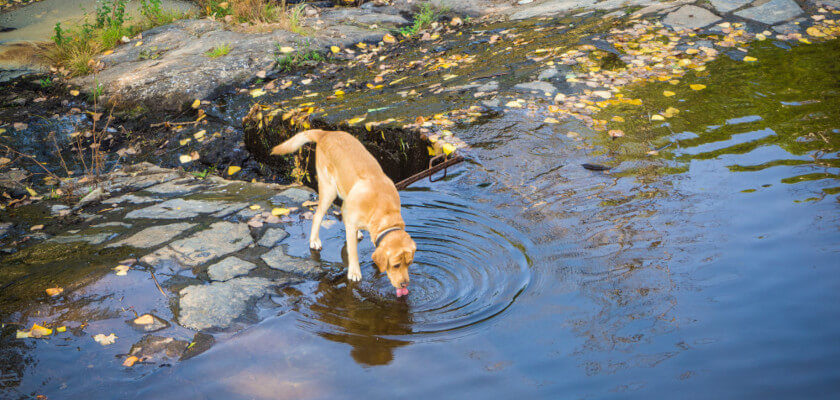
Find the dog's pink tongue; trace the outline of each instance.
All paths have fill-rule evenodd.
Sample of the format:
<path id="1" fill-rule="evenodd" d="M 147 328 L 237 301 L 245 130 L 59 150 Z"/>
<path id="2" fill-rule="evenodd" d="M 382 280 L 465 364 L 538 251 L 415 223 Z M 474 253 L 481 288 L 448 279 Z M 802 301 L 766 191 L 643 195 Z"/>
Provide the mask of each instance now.
<path id="1" fill-rule="evenodd" d="M 398 288 L 397 287 L 396 292 L 397 297 L 401 297 L 407 295 L 409 292 L 408 288 Z"/>

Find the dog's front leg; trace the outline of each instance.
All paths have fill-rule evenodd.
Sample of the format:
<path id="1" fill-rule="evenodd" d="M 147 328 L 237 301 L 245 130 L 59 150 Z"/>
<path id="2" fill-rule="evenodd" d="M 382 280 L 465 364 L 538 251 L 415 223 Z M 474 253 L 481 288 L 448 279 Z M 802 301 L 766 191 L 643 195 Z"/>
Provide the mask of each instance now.
<path id="1" fill-rule="evenodd" d="M 358 253 L 357 248 L 358 244 L 357 235 L 357 230 L 356 226 L 345 219 L 345 226 L 347 246 L 348 266 L 348 279 L 351 281 L 360 281 L 362 277 L 358 257 Z"/>

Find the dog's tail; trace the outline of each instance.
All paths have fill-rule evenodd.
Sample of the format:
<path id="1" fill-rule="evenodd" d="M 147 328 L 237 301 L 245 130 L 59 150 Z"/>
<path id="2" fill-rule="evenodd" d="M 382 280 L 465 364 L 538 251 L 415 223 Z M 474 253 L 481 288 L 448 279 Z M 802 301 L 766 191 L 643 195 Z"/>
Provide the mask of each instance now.
<path id="1" fill-rule="evenodd" d="M 317 143 L 325 131 L 318 129 L 313 129 L 300 132 L 272 149 L 271 155 L 283 155 L 291 153 L 297 150 L 307 143 L 313 142 Z"/>

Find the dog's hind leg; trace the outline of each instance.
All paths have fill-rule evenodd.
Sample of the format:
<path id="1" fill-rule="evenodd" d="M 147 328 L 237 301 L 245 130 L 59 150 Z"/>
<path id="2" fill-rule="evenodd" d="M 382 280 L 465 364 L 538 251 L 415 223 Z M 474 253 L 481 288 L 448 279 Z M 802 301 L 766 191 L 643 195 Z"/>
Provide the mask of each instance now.
<path id="1" fill-rule="evenodd" d="M 360 281 L 362 277 L 358 257 L 358 242 L 357 238 L 358 230 L 354 224 L 350 220 L 349 222 L 345 214 L 345 226 L 347 246 L 348 270 L 347 276 L 350 281 Z"/>
<path id="2" fill-rule="evenodd" d="M 319 236 L 319 232 L 320 226 L 325 215 L 330 206 L 337 196 L 337 189 L 332 183 L 323 181 L 319 179 L 318 188 L 319 186 L 319 202 L 317 208 L 313 217 L 309 245 L 310 249 L 317 250 L 322 250 L 322 245 Z"/>

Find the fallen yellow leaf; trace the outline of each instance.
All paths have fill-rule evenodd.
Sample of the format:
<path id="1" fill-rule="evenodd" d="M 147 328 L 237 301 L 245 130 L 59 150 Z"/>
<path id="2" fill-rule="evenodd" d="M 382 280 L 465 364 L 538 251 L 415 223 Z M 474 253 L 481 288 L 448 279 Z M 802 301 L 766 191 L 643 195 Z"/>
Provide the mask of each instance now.
<path id="1" fill-rule="evenodd" d="M 357 47 L 361 49 L 365 49 L 367 46 L 367 44 L 362 42 L 360 42 L 356 44 Z"/>
<path id="2" fill-rule="evenodd" d="M 293 47 L 287 46 L 283 46 L 279 48 L 279 50 L 280 52 L 285 54 L 293 52 L 295 50 Z"/>
<path id="3" fill-rule="evenodd" d="M 206 133 L 206 130 L 201 130 L 193 134 L 195 139 L 199 139 L 203 138 Z"/>
<path id="4" fill-rule="evenodd" d="M 689 85 L 691 89 L 697 91 L 702 90 L 706 88 L 706 86 L 702 84 L 691 84 Z"/>
<path id="5" fill-rule="evenodd" d="M 825 37 L 826 35 L 816 27 L 813 26 L 806 29 L 807 34 L 814 37 Z"/>
<path id="6" fill-rule="evenodd" d="M 33 324 L 33 325 L 29 332 L 32 337 L 38 337 L 51 335 L 53 331 L 51 329 L 35 324 Z"/>
<path id="7" fill-rule="evenodd" d="M 748 62 L 753 62 L 757 61 L 757 58 L 750 56 L 745 56 L 743 59 L 743 61 Z"/>
<path id="8" fill-rule="evenodd" d="M 254 98 L 261 96 L 266 94 L 266 93 L 263 89 L 259 88 L 258 88 L 250 91 L 250 95 Z"/>
<path id="9" fill-rule="evenodd" d="M 336 96 L 341 96 L 345 95 L 345 92 L 342 90 L 336 90 L 335 93 Z"/>
<path id="10" fill-rule="evenodd" d="M 59 326 L 61 327 L 57 327 L 56 330 L 57 333 L 61 333 L 66 332 L 66 327 L 64 326 Z"/>
<path id="11" fill-rule="evenodd" d="M 649 118 L 654 121 L 663 121 L 666 119 L 662 115 L 656 114 L 653 115 Z"/>
<path id="12" fill-rule="evenodd" d="M 77 90 L 71 90 L 68 92 L 72 95 L 70 96 L 74 96 L 74 97 L 79 95 L 81 93 Z"/>
<path id="13" fill-rule="evenodd" d="M 286 208 L 276 207 L 278 208 L 274 208 L 271 210 L 271 214 L 275 216 L 282 216 L 290 214 L 290 210 Z"/>
<path id="14" fill-rule="evenodd" d="M 116 271 L 116 276 L 123 276 L 127 275 L 127 271 L 128 271 L 130 267 L 127 265 L 119 265 L 113 269 Z"/>
<path id="15" fill-rule="evenodd" d="M 255 204 L 248 207 L 252 210 L 257 210 L 261 209 L 261 206 L 257 204 Z"/>
<path id="16" fill-rule="evenodd" d="M 663 92 L 663 96 L 668 97 L 674 96 L 675 94 L 675 92 L 666 90 L 664 91 Z"/>
<path id="17" fill-rule="evenodd" d="M 183 154 L 179 156 L 179 160 L 182 164 L 191 162 L 192 161 L 192 157 L 189 155 L 183 155 Z"/>
<path id="18" fill-rule="evenodd" d="M 56 288 L 48 288 L 45 290 L 46 294 L 52 297 L 56 296 L 60 294 L 64 291 L 64 289 L 59 287 L 54 287 Z"/>
<path id="19" fill-rule="evenodd" d="M 122 365 L 126 367 L 132 367 L 138 360 L 139 362 L 139 358 L 135 356 L 128 356 L 124 361 Z"/>
<path id="20" fill-rule="evenodd" d="M 444 154 L 448 155 L 455 151 L 456 149 L 457 148 L 453 145 L 448 143 L 444 143 L 441 147 L 444 153 Z"/>
<path id="21" fill-rule="evenodd" d="M 559 120 L 556 119 L 551 117 L 548 117 L 544 119 L 545 124 L 546 123 L 559 123 Z"/>
<path id="22" fill-rule="evenodd" d="M 668 107 L 663 114 L 666 118 L 670 118 L 674 116 L 680 112 L 679 109 L 672 107 Z"/>
<path id="23" fill-rule="evenodd" d="M 228 175 L 232 175 L 236 173 L 241 170 L 241 167 L 237 166 L 229 166 L 227 172 Z"/>
<path id="24" fill-rule="evenodd" d="M 622 130 L 614 129 L 616 130 L 612 130 L 608 131 L 609 136 L 613 138 L 622 137 L 624 136 L 624 132 Z"/>
<path id="25" fill-rule="evenodd" d="M 154 317 L 153 317 L 149 314 L 145 314 L 135 319 L 133 322 L 138 325 L 150 325 L 154 323 Z"/>
<path id="26" fill-rule="evenodd" d="M 365 120 L 366 118 L 366 114 L 365 116 L 361 116 L 353 118 L 347 121 L 349 125 L 354 125 Z"/>
<path id="27" fill-rule="evenodd" d="M 332 53 L 338 53 L 340 52 L 340 48 L 337 46 L 331 46 L 330 49 Z"/>
<path id="28" fill-rule="evenodd" d="M 613 116 L 611 119 L 612 121 L 617 122 L 625 122 L 625 119 L 623 117 L 619 116 Z"/>
<path id="29" fill-rule="evenodd" d="M 201 103 L 202 102 L 198 99 L 197 99 L 192 103 L 191 107 L 194 109 L 198 109 L 200 107 Z"/>
<path id="30" fill-rule="evenodd" d="M 396 43 L 396 38 L 393 36 L 389 34 L 385 34 L 383 37 L 383 42 L 388 43 Z"/>
<path id="31" fill-rule="evenodd" d="M 31 188 L 27 186 L 25 189 L 30 195 L 31 196 L 36 196 L 39 194 L 36 191 Z"/>

